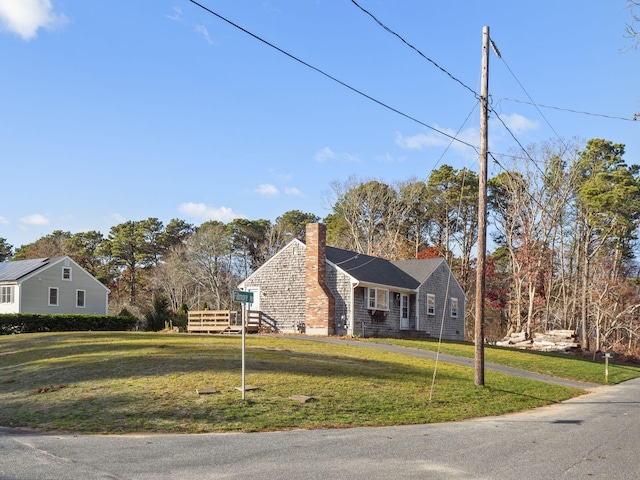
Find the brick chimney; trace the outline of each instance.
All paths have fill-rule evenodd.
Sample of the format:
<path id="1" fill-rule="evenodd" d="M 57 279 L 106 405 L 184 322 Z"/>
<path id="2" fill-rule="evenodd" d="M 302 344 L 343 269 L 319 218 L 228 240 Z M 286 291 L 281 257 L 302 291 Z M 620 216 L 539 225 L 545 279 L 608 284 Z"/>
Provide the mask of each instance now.
<path id="1" fill-rule="evenodd" d="M 335 299 L 327 286 L 325 281 L 326 265 L 326 225 L 318 223 L 311 223 L 306 226 L 306 257 L 305 294 L 306 298 L 305 317 L 305 333 L 309 335 L 325 336 L 333 334 L 335 330 Z"/>

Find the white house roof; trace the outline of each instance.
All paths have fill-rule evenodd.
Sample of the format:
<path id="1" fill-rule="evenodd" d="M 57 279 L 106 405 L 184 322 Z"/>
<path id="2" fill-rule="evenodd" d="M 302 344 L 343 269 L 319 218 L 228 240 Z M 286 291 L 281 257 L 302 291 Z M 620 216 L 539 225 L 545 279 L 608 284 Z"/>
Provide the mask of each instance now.
<path id="1" fill-rule="evenodd" d="M 34 272 L 47 265 L 53 260 L 49 258 L 42 258 L 38 259 L 0 262 L 0 282 L 14 282 L 29 274 Z"/>

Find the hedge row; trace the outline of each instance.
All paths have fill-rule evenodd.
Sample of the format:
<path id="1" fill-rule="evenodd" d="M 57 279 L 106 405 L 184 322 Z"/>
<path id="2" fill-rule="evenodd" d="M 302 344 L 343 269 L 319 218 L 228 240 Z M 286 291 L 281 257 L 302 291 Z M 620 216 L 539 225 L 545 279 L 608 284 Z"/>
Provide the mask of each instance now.
<path id="1" fill-rule="evenodd" d="M 135 326 L 137 322 L 137 318 L 130 316 L 77 315 L 72 315 L 58 314 L 54 315 L 46 314 L 2 314 L 0 317 L 0 335 L 15 334 L 22 333 L 76 331 L 123 331 L 132 330 Z"/>

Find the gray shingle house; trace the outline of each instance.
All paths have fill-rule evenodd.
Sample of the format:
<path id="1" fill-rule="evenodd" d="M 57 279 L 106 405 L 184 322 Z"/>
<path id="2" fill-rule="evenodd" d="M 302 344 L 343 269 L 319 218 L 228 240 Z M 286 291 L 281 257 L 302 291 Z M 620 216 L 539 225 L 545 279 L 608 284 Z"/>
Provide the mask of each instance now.
<path id="1" fill-rule="evenodd" d="M 360 335 L 364 337 L 439 336 L 442 328 L 442 338 L 463 341 L 465 330 L 465 294 L 444 259 L 392 261 L 327 246 L 325 225 L 310 223 L 307 227 L 306 244 L 298 240 L 293 240 L 242 282 L 238 288 L 254 292 L 254 303 L 248 308 L 261 311 L 263 322 L 280 332 L 303 333 L 310 335 Z"/>
<path id="2" fill-rule="evenodd" d="M 93 314 L 106 315 L 108 311 L 108 289 L 94 277 L 69 257 L 65 256 L 6 262 L 0 262 L 0 314 L 7 313 L 75 314 Z"/>

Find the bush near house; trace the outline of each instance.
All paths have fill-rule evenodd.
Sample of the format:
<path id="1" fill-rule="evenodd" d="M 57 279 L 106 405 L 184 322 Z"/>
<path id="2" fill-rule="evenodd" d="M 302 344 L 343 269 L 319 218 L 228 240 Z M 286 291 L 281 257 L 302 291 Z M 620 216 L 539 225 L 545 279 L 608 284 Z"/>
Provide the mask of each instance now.
<path id="1" fill-rule="evenodd" d="M 137 318 L 123 315 L 117 316 L 62 314 L 1 314 L 0 319 L 0 335 L 24 333 L 47 332 L 92 331 L 123 331 L 132 330 L 137 322 Z"/>

